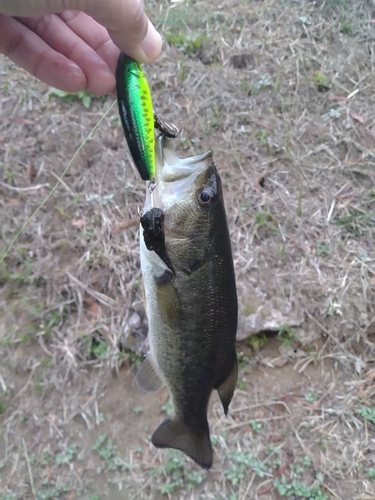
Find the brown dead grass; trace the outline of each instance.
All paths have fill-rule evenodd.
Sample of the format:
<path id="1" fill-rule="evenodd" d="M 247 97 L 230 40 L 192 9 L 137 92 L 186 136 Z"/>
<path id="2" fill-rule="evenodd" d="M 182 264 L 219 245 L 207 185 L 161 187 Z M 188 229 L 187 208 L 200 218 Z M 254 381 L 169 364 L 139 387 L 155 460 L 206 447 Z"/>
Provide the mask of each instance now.
<path id="1" fill-rule="evenodd" d="M 99 491 L 113 498 L 160 498 L 162 489 L 176 481 L 169 498 L 280 498 L 274 482 L 284 475 L 291 486 L 294 467 L 308 457 L 311 462 L 297 477 L 310 487 L 310 498 L 320 500 L 313 490 L 315 484 L 331 498 L 375 498 L 373 480 L 366 475 L 374 460 L 373 424 L 357 413 L 360 408 L 373 408 L 375 309 L 375 155 L 373 17 L 371 2 L 300 2 L 267 0 L 262 2 L 156 3 L 149 6 L 169 42 L 160 60 L 147 70 L 156 109 L 162 118 L 184 127 L 179 149 L 182 155 L 198 154 L 212 147 L 223 181 L 237 276 L 240 307 L 239 335 L 246 337 L 249 316 L 261 308 L 297 318 L 299 342 L 280 348 L 275 340 L 245 361 L 240 375 L 247 391 L 238 390 L 228 420 L 215 402 L 210 417 L 216 452 L 214 471 L 198 486 L 189 474 L 198 470 L 191 462 L 152 448 L 147 438 L 159 419 L 154 404 L 134 419 L 137 397 L 129 384 L 124 392 L 121 366 L 129 355 L 119 352 L 120 339 L 133 310 L 144 316 L 141 302 L 138 245 L 138 206 L 142 206 L 144 189 L 130 160 L 115 107 L 104 119 L 100 127 L 84 147 L 57 188 L 19 236 L 0 268 L 0 407 L 4 407 L 0 453 L 2 480 L 0 498 L 90 498 Z M 66 103 L 9 62 L 1 58 L 0 193 L 1 254 L 29 216 L 41 204 L 84 139 L 113 101 L 94 100 L 87 111 L 78 100 Z M 108 463 L 92 448 L 100 432 L 112 436 L 127 467 L 107 471 Z M 74 455 L 64 466 L 55 460 L 75 442 L 86 455 L 82 462 Z M 270 444 L 281 459 L 260 478 L 256 467 L 274 460 L 265 451 Z M 255 462 L 241 475 L 240 456 L 251 451 Z M 235 485 L 227 476 L 234 466 L 238 477 Z M 122 382 L 111 381 L 110 373 L 118 373 Z M 196 33 L 203 36 L 194 46 Z M 167 469 L 176 460 L 175 470 Z M 308 404 L 306 394 L 314 395 Z"/>

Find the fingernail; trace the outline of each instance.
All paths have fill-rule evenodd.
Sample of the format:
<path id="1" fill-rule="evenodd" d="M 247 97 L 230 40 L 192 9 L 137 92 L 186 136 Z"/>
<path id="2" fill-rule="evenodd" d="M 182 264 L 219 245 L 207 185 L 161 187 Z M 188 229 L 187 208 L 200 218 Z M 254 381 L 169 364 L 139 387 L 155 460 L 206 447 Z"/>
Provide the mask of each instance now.
<path id="1" fill-rule="evenodd" d="M 78 65 L 71 61 L 68 62 L 67 66 L 68 70 L 64 76 L 68 83 L 69 82 L 70 82 L 74 85 L 81 86 L 79 87 L 84 88 L 86 83 L 86 77 L 84 73 L 80 67 Z"/>
<path id="2" fill-rule="evenodd" d="M 66 62 L 65 57 L 57 55 L 52 65 L 50 64 L 41 64 L 35 76 L 39 79 L 54 87 L 67 92 L 75 92 L 84 89 L 86 84 L 86 77 L 81 68 L 72 61 Z"/>
<path id="3" fill-rule="evenodd" d="M 103 69 L 96 70 L 94 74 L 86 75 L 87 81 L 85 90 L 94 95 L 100 96 L 109 94 L 115 86 L 115 80 L 114 76 L 107 67 L 105 70 Z"/>
<path id="4" fill-rule="evenodd" d="M 156 60 L 159 56 L 161 52 L 162 44 L 162 39 L 159 33 L 155 29 L 151 22 L 148 20 L 148 28 L 146 36 L 141 44 L 141 49 L 145 56 L 145 62 L 152 62 Z"/>

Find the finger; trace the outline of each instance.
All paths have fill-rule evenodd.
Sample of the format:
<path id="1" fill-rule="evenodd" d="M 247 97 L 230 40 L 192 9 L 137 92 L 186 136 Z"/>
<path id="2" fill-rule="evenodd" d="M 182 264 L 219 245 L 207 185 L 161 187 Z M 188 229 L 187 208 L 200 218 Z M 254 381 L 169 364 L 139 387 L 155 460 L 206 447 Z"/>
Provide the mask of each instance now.
<path id="1" fill-rule="evenodd" d="M 15 16 L 40 16 L 52 12 L 57 13 L 67 10 L 78 10 L 86 12 L 106 28 L 114 42 L 122 51 L 141 62 L 150 62 L 154 60 L 160 55 L 162 43 L 161 38 L 145 14 L 142 0 L 47 0 L 0 0 L 0 13 Z"/>
<path id="2" fill-rule="evenodd" d="M 25 26 L 12 17 L 5 16 L 0 14 L 0 53 L 4 54 L 17 64 L 39 79 L 47 84 L 68 92 L 74 92 L 84 89 L 86 85 L 86 78 L 83 72 L 75 63 L 53 49 L 49 46 L 39 37 Z"/>
<path id="3" fill-rule="evenodd" d="M 110 37 L 107 30 L 90 16 L 80 11 L 64 11 L 59 15 L 70 28 L 74 32 L 83 40 L 103 59 L 110 69 L 114 75 L 120 50 L 113 42 Z"/>
<path id="4" fill-rule="evenodd" d="M 78 6 L 83 2 L 80 0 L 5 0 L 0 0 L 0 13 L 5 15 L 27 17 L 33 16 L 38 17 L 48 13 L 53 13 L 60 12 L 66 9 L 71 9 L 84 10 Z M 86 0 L 84 0 L 85 4 Z"/>
<path id="5" fill-rule="evenodd" d="M 86 0 L 86 7 L 85 11 L 104 26 L 106 27 L 115 44 L 124 52 L 138 61 L 147 63 L 155 60 L 160 55 L 162 43 L 161 37 L 145 14 L 142 0 L 108 0 L 104 2 L 100 0 Z"/>
<path id="6" fill-rule="evenodd" d="M 48 14 L 39 18 L 19 18 L 19 20 L 33 31 L 51 47 L 78 65 L 86 76 L 86 90 L 91 93 L 97 95 L 109 94 L 115 86 L 114 74 L 110 70 L 105 61 L 79 36 L 65 23 L 61 17 L 55 14 Z M 82 15 L 84 21 L 90 20 L 89 16 Z M 92 18 L 91 26 L 96 24 Z M 104 33 L 101 33 L 102 38 Z"/>

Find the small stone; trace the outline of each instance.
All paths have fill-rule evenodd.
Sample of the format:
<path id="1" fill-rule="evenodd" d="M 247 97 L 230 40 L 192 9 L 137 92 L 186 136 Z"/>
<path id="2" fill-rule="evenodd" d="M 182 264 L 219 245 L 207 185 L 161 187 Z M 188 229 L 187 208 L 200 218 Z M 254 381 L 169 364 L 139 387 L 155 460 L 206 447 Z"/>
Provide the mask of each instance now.
<path id="1" fill-rule="evenodd" d="M 135 311 L 130 317 L 128 321 L 128 326 L 131 331 L 138 328 L 141 324 L 141 317 Z"/>

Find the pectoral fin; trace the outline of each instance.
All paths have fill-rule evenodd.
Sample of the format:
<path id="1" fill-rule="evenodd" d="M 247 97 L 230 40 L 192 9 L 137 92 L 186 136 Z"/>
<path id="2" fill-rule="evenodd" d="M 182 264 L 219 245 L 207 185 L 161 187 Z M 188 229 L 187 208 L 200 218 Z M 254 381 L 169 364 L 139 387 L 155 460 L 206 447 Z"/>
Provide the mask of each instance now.
<path id="1" fill-rule="evenodd" d="M 237 357 L 235 357 L 235 361 L 232 370 L 230 374 L 227 378 L 217 389 L 220 399 L 222 403 L 225 415 L 227 415 L 229 405 L 232 399 L 236 385 L 237 381 L 238 374 L 238 370 Z"/>
<path id="2" fill-rule="evenodd" d="M 157 286 L 157 297 L 160 314 L 164 322 L 171 327 L 175 326 L 181 310 L 181 305 L 173 280 L 173 274 L 170 270 L 166 270 L 161 276 L 154 278 Z"/>
<path id="3" fill-rule="evenodd" d="M 165 384 L 160 375 L 158 371 L 150 353 L 143 362 L 136 375 L 135 381 L 138 386 L 143 392 L 150 393 L 155 392 L 161 389 Z"/>

